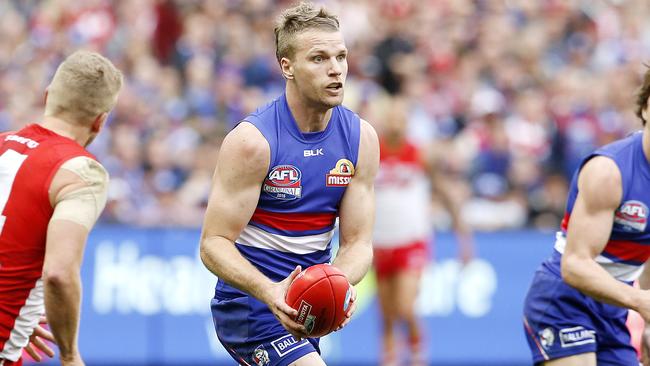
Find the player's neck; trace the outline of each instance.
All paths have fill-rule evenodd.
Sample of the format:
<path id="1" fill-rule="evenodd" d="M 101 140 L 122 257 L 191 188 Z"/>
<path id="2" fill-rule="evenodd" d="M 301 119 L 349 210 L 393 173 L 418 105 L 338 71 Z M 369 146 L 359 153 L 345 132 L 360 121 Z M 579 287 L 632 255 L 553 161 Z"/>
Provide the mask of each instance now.
<path id="1" fill-rule="evenodd" d="M 296 93 L 291 91 L 289 87 L 287 87 L 286 97 L 289 108 L 300 131 L 304 133 L 309 132 L 317 132 L 324 131 L 330 119 L 332 112 L 332 108 L 326 109 L 318 108 L 310 106 L 307 101 L 305 101 Z"/>
<path id="2" fill-rule="evenodd" d="M 60 135 L 72 139 L 84 147 L 89 138 L 88 134 L 87 129 L 82 126 L 71 123 L 59 118 L 51 116 L 44 116 L 41 126 L 56 133 Z"/>

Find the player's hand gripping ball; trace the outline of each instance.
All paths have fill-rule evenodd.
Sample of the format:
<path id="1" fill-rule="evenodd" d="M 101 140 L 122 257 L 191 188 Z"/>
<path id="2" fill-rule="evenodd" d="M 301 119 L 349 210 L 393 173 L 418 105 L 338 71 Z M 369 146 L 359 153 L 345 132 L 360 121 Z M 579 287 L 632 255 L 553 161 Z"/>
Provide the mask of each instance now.
<path id="1" fill-rule="evenodd" d="M 345 275 L 338 269 L 328 264 L 318 264 L 310 267 L 300 273 L 289 286 L 285 299 L 287 304 L 298 311 L 295 321 L 305 326 L 307 333 L 312 337 L 322 337 L 337 329 L 345 319 L 349 305 L 351 293 L 350 285 Z"/>

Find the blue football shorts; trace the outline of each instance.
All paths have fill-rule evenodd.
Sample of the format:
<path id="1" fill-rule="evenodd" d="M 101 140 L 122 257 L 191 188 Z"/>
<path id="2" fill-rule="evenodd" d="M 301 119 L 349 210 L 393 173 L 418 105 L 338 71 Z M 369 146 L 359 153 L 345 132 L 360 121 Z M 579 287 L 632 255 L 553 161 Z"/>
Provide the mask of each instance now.
<path id="1" fill-rule="evenodd" d="M 252 297 L 243 294 L 237 297 L 220 297 L 218 291 L 211 303 L 211 307 L 215 329 L 219 340 L 235 361 L 244 366 L 286 366 L 307 354 L 314 352 L 320 353 L 318 338 L 309 338 L 298 341 L 291 335 L 286 330 L 275 317 L 266 304 Z"/>
<path id="2" fill-rule="evenodd" d="M 559 275 L 542 266 L 535 274 L 524 303 L 524 328 L 529 347 L 535 364 L 554 359 L 585 353 L 594 352 L 599 366 L 610 365 L 639 365 L 636 352 L 630 341 L 630 334 L 626 325 L 627 309 L 599 302 L 565 283 Z"/>

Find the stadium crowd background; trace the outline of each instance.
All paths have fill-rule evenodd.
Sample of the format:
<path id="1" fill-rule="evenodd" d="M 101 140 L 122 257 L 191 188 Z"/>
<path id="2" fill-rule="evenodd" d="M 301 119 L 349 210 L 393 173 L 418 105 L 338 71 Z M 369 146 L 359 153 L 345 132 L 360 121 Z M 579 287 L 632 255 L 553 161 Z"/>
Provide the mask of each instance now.
<path id="1" fill-rule="evenodd" d="M 636 90 L 645 62 L 650 61 L 650 4 L 645 0 L 545 0 L 485 0 L 344 0 L 323 2 L 339 15 L 350 53 L 345 105 L 380 127 L 383 115 L 382 106 L 390 95 L 406 96 L 411 104 L 409 135 L 440 157 L 440 165 L 455 188 L 456 198 L 464 203 L 463 215 L 474 227 L 486 230 L 517 227 L 556 228 L 563 215 L 568 180 L 582 157 L 595 148 L 641 127 L 633 112 Z M 257 106 L 281 93 L 284 84 L 274 55 L 273 22 L 276 12 L 292 2 L 264 0 L 190 0 L 186 1 L 152 0 L 12 0 L 0 2 L 0 131 L 13 130 L 31 122 L 38 122 L 42 111 L 43 91 L 58 62 L 78 47 L 97 50 L 111 59 L 125 74 L 125 88 L 105 131 L 91 148 L 111 174 L 109 201 L 102 222 L 154 226 L 200 226 L 218 150 L 225 132 Z M 435 221 L 445 226 L 444 213 Z"/>

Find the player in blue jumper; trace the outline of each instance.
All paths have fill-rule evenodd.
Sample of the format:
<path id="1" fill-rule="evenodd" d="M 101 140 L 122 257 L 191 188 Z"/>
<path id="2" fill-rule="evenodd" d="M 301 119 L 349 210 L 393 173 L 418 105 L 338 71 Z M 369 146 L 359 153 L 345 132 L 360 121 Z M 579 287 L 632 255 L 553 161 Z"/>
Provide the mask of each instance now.
<path id="1" fill-rule="evenodd" d="M 284 298 L 289 284 L 305 267 L 330 261 L 331 240 L 339 217 L 340 249 L 332 264 L 342 271 L 353 285 L 361 281 L 371 264 L 372 252 L 371 236 L 374 217 L 374 179 L 378 168 L 379 152 L 377 135 L 370 125 L 342 105 L 347 68 L 347 50 L 335 16 L 308 3 L 303 3 L 282 13 L 275 30 L 276 53 L 286 84 L 285 93 L 243 120 L 226 137 L 221 147 L 201 237 L 201 257 L 207 268 L 219 277 L 211 305 L 217 337 L 234 359 L 241 365 L 275 366 L 282 365 L 314 366 L 325 364 L 319 355 L 318 339 L 310 338 L 306 329 L 293 320 L 297 312 L 285 303 Z M 354 311 L 356 295 L 353 291 L 345 325 Z"/>
<path id="2" fill-rule="evenodd" d="M 553 254 L 537 270 L 525 301 L 524 312 L 524 327 L 535 364 L 569 366 L 638 365 L 636 353 L 630 342 L 630 335 L 625 323 L 629 308 L 639 312 L 646 322 L 650 319 L 650 291 L 650 273 L 644 265 L 650 256 L 650 229 L 648 222 L 650 199 L 650 128 L 646 123 L 650 115 L 648 100 L 650 96 L 650 71 L 646 71 L 637 102 L 637 114 L 643 123 L 643 130 L 601 148 L 586 157 L 573 178 L 567 202 L 566 214 L 556 241 Z M 629 286 L 638 279 L 642 289 Z"/>

